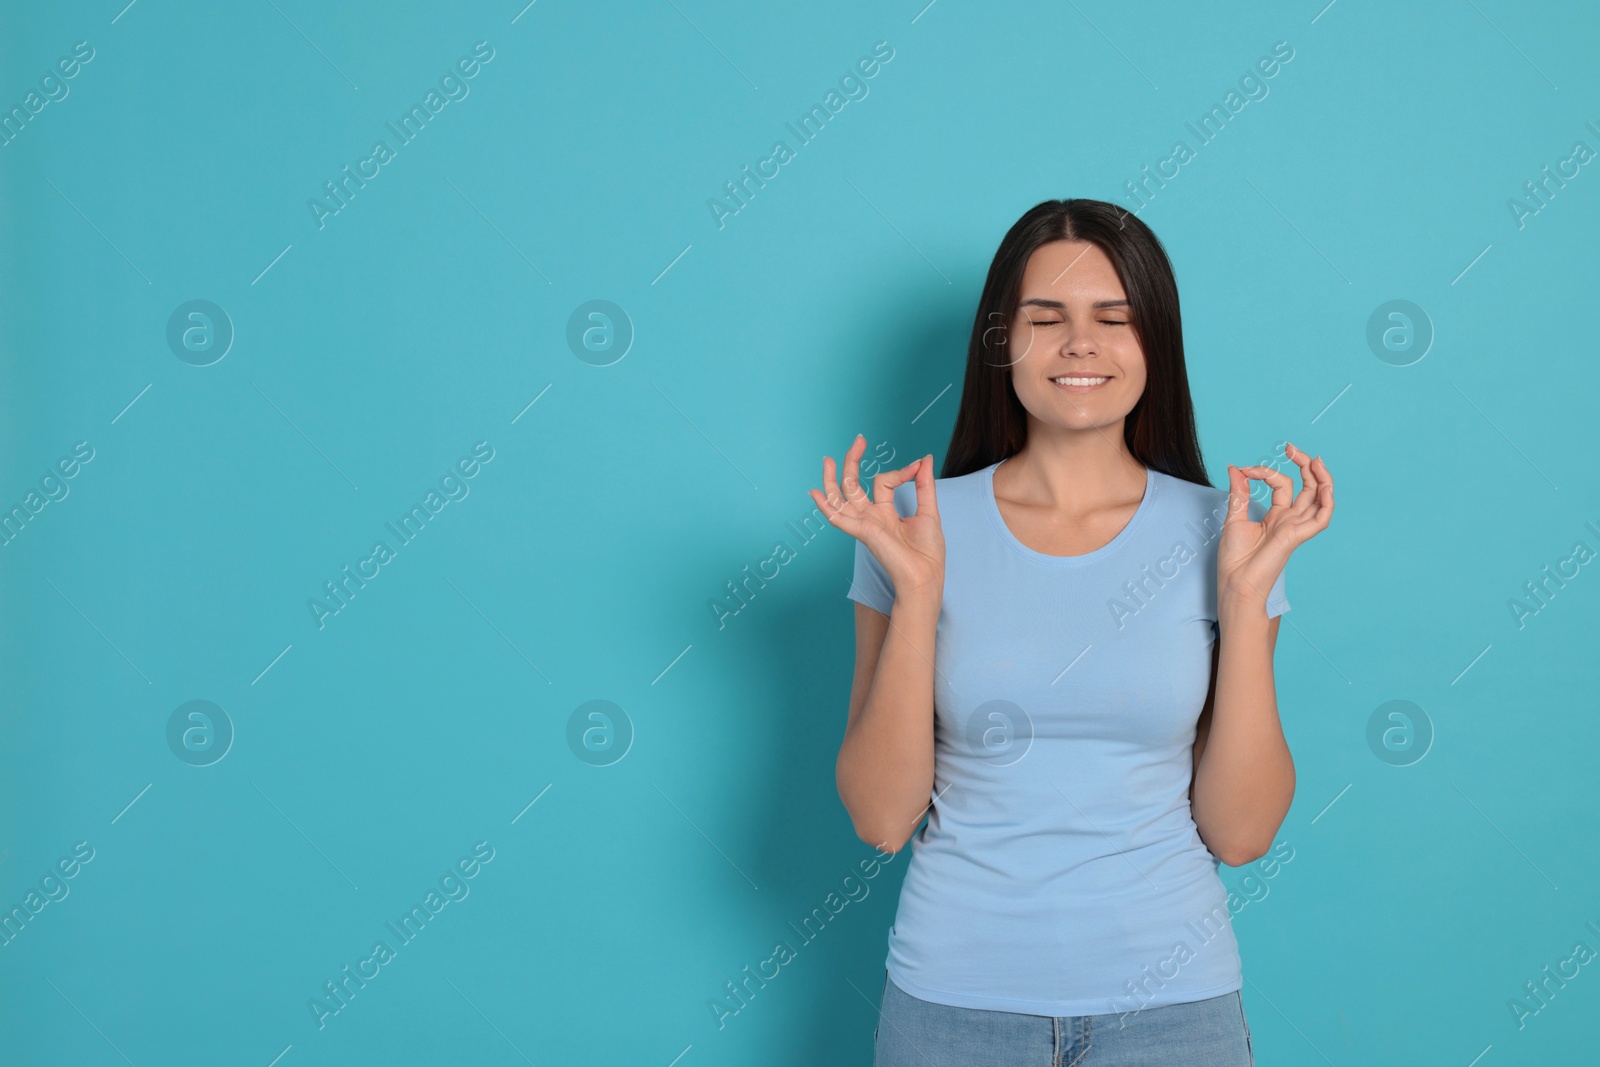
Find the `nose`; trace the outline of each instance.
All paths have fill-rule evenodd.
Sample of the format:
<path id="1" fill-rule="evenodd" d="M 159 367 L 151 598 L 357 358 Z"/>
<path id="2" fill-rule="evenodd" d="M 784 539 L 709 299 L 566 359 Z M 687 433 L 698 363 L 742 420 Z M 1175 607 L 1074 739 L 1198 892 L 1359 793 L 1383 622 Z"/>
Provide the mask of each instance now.
<path id="1" fill-rule="evenodd" d="M 1086 318 L 1071 318 L 1061 325 L 1058 352 L 1068 358 L 1092 357 L 1099 354 L 1098 323 L 1094 322 L 1094 317 Z"/>
<path id="2" fill-rule="evenodd" d="M 1065 328 L 1065 334 L 1061 340 L 1060 354 L 1069 357 L 1091 357 L 1098 354 L 1098 345 L 1092 323 L 1074 325 L 1069 323 Z"/>

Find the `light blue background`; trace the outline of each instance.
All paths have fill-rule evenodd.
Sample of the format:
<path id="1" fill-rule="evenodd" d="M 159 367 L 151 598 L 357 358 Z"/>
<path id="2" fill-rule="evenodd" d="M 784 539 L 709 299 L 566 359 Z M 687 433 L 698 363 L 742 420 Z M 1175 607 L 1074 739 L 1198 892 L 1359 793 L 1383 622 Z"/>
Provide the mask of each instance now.
<path id="1" fill-rule="evenodd" d="M 340 4 L 100 1 L 7 9 L 0 27 L 0 103 L 9 110 L 81 39 L 95 56 L 0 154 L 0 502 L 9 510 L 81 439 L 96 456 L 0 555 L 4 752 L 0 773 L 0 905 L 12 907 L 80 840 L 96 855 L 0 954 L 0 1061 L 87 1064 L 867 1064 L 902 856 L 720 1030 L 708 1005 L 873 852 L 854 837 L 833 785 L 852 662 L 849 537 L 796 538 L 822 465 L 860 430 L 898 466 L 948 445 L 976 297 L 1000 236 L 1028 206 L 1061 195 L 1131 201 L 1123 189 L 1282 39 L 1296 54 L 1144 210 L 1180 275 L 1191 381 L 1209 469 L 1270 461 L 1285 439 L 1324 456 L 1340 487 L 1332 528 L 1296 553 L 1276 665 L 1281 712 L 1298 767 L 1298 796 L 1279 836 L 1295 853 L 1269 880 L 1223 871 L 1252 901 L 1236 918 L 1260 1063 L 1549 1065 L 1592 1050 L 1600 977 L 1587 965 L 1519 1029 L 1508 1002 L 1600 925 L 1595 768 L 1599 573 L 1588 565 L 1520 629 L 1507 603 L 1581 541 L 1600 550 L 1593 321 L 1599 175 L 1588 165 L 1520 229 L 1506 203 L 1581 140 L 1600 149 L 1599 22 L 1585 5 L 1504 3 L 1180 5 L 829 3 L 782 12 L 727 2 Z M 496 458 L 321 631 L 305 605 L 481 439 Z M 322 1030 L 306 1005 L 480 840 L 495 859 Z M 306 205 L 479 40 L 495 58 L 322 230 Z M 880 40 L 895 57 L 721 229 L 706 206 Z M 192 698 L 223 706 L 237 734 L 221 762 L 190 767 L 166 745 L 168 716 Z M 166 346 L 168 316 L 194 298 L 221 305 L 237 333 L 225 359 L 195 368 Z M 1395 367 L 1367 347 L 1368 317 L 1393 298 L 1421 306 L 1437 334 L 1424 359 Z M 568 317 L 596 298 L 624 308 L 637 336 L 621 361 L 596 367 L 567 347 Z M 567 746 L 568 717 L 594 698 L 619 704 L 636 733 L 622 760 L 596 768 Z M 1421 761 L 1392 766 L 1367 744 L 1368 719 L 1388 700 L 1414 701 L 1435 734 Z M 721 628 L 714 606 L 782 540 L 796 554 Z"/>

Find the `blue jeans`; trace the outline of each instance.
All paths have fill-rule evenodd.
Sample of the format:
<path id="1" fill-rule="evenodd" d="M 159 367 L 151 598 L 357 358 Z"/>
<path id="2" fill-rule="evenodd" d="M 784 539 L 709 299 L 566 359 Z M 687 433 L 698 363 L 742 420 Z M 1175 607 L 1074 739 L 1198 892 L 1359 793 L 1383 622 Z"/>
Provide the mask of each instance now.
<path id="1" fill-rule="evenodd" d="M 886 975 L 874 1045 L 874 1067 L 1213 1067 L 1254 1067 L 1250 1036 L 1238 991 L 1194 1002 L 1145 1008 L 1124 1016 L 1118 1013 L 1071 1017 L 1054 1017 L 951 1006 L 921 1000 L 901 990 Z"/>

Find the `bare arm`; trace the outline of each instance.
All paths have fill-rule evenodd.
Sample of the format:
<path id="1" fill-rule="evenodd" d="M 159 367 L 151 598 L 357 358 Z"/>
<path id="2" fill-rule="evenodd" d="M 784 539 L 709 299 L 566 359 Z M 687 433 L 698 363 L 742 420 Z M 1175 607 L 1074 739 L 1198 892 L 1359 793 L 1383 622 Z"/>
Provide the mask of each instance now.
<path id="1" fill-rule="evenodd" d="M 941 599 L 938 592 L 906 591 L 898 594 L 889 616 L 860 604 L 856 605 L 856 661 L 847 726 L 836 764 L 836 786 L 859 837 L 886 852 L 896 852 L 906 843 L 929 807 L 934 775 L 933 651 Z"/>
<path id="2" fill-rule="evenodd" d="M 896 595 L 888 615 L 858 603 L 856 610 L 856 661 L 847 723 L 836 765 L 837 788 L 859 837 L 883 851 L 896 852 L 907 842 L 929 806 L 934 774 L 934 650 L 944 582 L 944 543 L 938 514 L 931 453 L 902 469 L 876 474 L 870 499 L 859 482 L 859 460 L 866 442 L 859 434 L 845 455 L 843 486 L 836 484 L 833 458 L 824 456 L 824 489 L 809 491 L 832 524 L 863 543 L 887 574 Z M 894 487 L 915 478 L 916 508 L 912 515 L 900 517 L 893 501 Z"/>
<path id="3" fill-rule="evenodd" d="M 1267 619 L 1263 605 L 1252 603 L 1249 608 L 1222 608 L 1218 640 L 1214 646 L 1211 689 L 1197 726 L 1190 808 L 1202 840 L 1216 857 L 1231 866 L 1244 865 L 1266 854 L 1287 813 L 1295 790 L 1294 765 L 1278 716 L 1272 662 L 1280 618 Z"/>
<path id="4" fill-rule="evenodd" d="M 1266 600 L 1291 551 L 1327 527 L 1333 510 L 1333 481 L 1323 462 L 1286 443 L 1286 455 L 1301 468 L 1302 490 L 1296 499 L 1290 479 L 1272 467 L 1229 467 L 1229 513 L 1218 548 L 1217 641 L 1214 649 L 1212 688 L 1197 728 L 1190 810 L 1202 839 L 1217 859 L 1237 867 L 1266 853 L 1292 802 L 1295 785 L 1294 765 L 1279 721 L 1272 662 L 1280 619 L 1266 616 Z M 1272 489 L 1272 504 L 1259 523 L 1248 519 L 1248 480 L 1263 479 Z"/>

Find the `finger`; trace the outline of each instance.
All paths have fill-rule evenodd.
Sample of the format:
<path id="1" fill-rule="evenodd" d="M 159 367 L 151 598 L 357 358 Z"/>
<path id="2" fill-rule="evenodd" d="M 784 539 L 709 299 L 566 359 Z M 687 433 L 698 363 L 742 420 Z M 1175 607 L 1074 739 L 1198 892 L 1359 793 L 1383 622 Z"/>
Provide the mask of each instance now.
<path id="1" fill-rule="evenodd" d="M 837 480 L 837 468 L 835 462 L 831 456 L 825 455 L 823 459 L 823 486 L 822 490 L 830 511 L 837 510 L 843 507 L 844 501 Z"/>
<path id="2" fill-rule="evenodd" d="M 858 537 L 862 527 L 859 517 L 850 509 L 844 507 L 842 498 L 838 498 L 837 505 L 828 499 L 822 491 L 812 488 L 808 493 L 830 524 L 853 537 Z"/>
<path id="3" fill-rule="evenodd" d="M 935 494 L 935 474 L 931 452 L 919 463 L 915 477 L 915 496 L 917 508 L 917 514 L 937 517 L 938 512 Z"/>
<path id="4" fill-rule="evenodd" d="M 823 469 L 823 491 L 832 510 L 842 509 L 846 503 L 846 495 L 842 492 L 836 479 L 837 469 L 833 457 L 824 455 Z M 846 451 L 847 460 L 854 451 L 858 458 L 865 447 L 865 438 L 859 433 Z"/>
<path id="5" fill-rule="evenodd" d="M 1302 513 L 1300 509 L 1301 501 L 1297 500 L 1295 510 L 1297 518 L 1304 520 L 1295 524 L 1299 534 L 1296 541 L 1303 541 L 1326 528 L 1330 520 L 1333 507 L 1333 487 L 1331 474 L 1318 456 L 1311 459 L 1307 466 L 1316 477 L 1315 496 L 1312 506 Z"/>
<path id="6" fill-rule="evenodd" d="M 1281 507 L 1287 508 L 1292 501 L 1293 483 L 1287 476 L 1274 468 L 1262 466 L 1249 466 L 1238 468 L 1249 478 L 1266 482 L 1272 491 L 1269 510 Z"/>
<path id="7" fill-rule="evenodd" d="M 910 464 L 897 470 L 881 472 L 873 478 L 873 504 L 886 504 L 893 508 L 894 488 L 915 476 L 923 461 L 919 459 Z"/>
<path id="8" fill-rule="evenodd" d="M 822 499 L 823 509 L 827 515 L 843 510 L 845 502 L 838 485 L 836 477 L 836 466 L 832 457 L 824 455 L 823 460 L 823 480 Z"/>
<path id="9" fill-rule="evenodd" d="M 1319 455 L 1313 461 L 1314 468 L 1319 468 L 1319 492 L 1318 506 L 1312 517 L 1317 532 L 1328 527 L 1334 507 L 1333 496 L 1333 479 Z"/>
<path id="10" fill-rule="evenodd" d="M 1319 470 L 1319 480 L 1326 486 L 1327 494 L 1327 499 L 1331 506 L 1333 485 L 1333 477 L 1319 455 L 1313 461 L 1314 468 Z"/>
<path id="11" fill-rule="evenodd" d="M 1224 525 L 1238 521 L 1248 521 L 1249 482 L 1242 472 L 1242 468 L 1227 464 L 1228 488 L 1227 513 Z"/>
<path id="12" fill-rule="evenodd" d="M 1225 523 L 1250 521 L 1249 505 L 1252 493 L 1251 482 L 1251 472 L 1258 472 L 1262 469 L 1258 467 L 1240 467 L 1228 464 L 1229 488 L 1227 515 Z"/>
<path id="13" fill-rule="evenodd" d="M 1312 457 L 1289 442 L 1285 442 L 1286 448 L 1285 454 L 1300 468 L 1302 487 L 1300 492 L 1294 500 L 1290 511 L 1298 517 L 1308 517 L 1313 514 L 1320 499 L 1320 479 L 1312 466 Z"/>
<path id="14" fill-rule="evenodd" d="M 842 489 L 844 498 L 852 503 L 871 504 L 859 482 L 859 459 L 865 450 L 866 444 L 864 436 L 859 433 L 845 454 L 844 475 L 842 482 Z"/>

